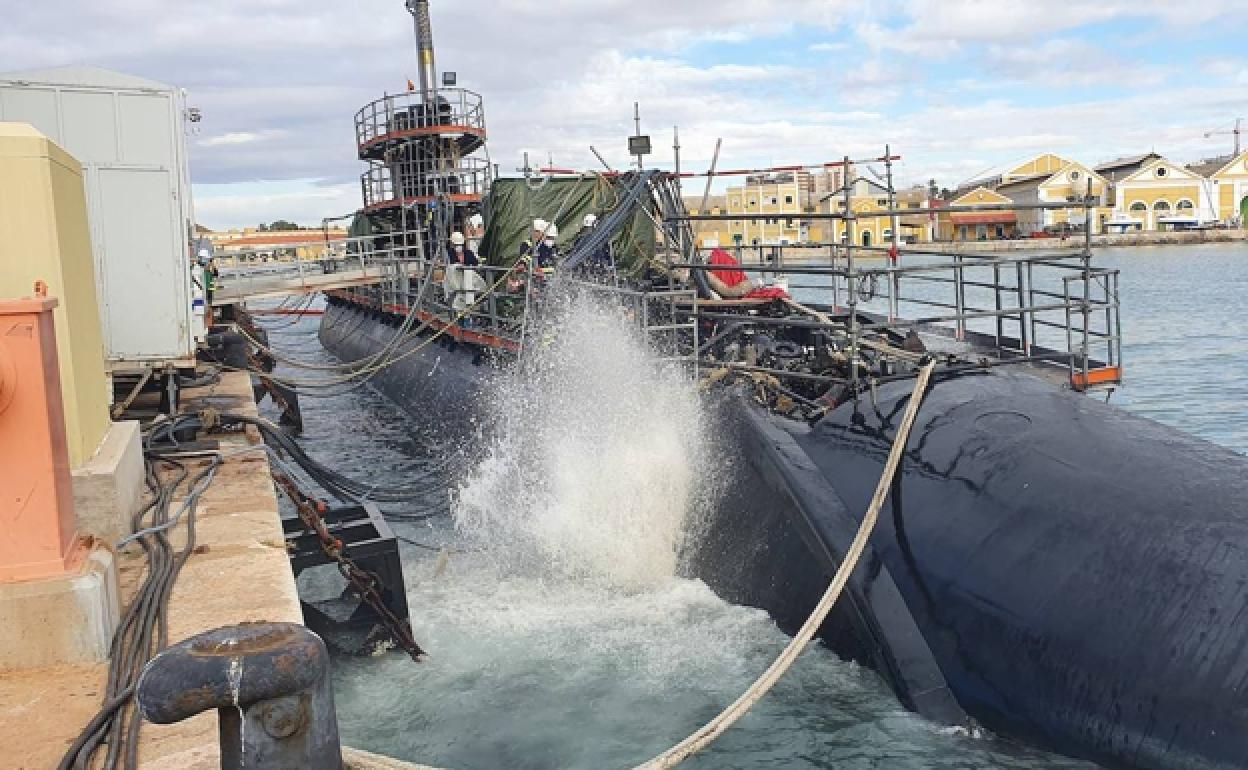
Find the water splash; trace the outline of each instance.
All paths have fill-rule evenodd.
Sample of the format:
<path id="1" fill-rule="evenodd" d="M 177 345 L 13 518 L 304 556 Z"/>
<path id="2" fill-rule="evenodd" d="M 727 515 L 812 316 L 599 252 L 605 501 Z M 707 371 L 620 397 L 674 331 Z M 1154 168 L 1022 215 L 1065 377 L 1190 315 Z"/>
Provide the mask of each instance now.
<path id="1" fill-rule="evenodd" d="M 653 586 L 675 574 L 690 525 L 714 494 L 707 438 L 694 385 L 679 367 L 659 361 L 625 313 L 578 296 L 565 302 L 552 329 L 526 351 L 526 364 L 504 380 L 491 400 L 498 430 L 483 461 L 458 491 L 455 512 L 457 530 L 498 554 L 504 568 L 629 588 Z"/>

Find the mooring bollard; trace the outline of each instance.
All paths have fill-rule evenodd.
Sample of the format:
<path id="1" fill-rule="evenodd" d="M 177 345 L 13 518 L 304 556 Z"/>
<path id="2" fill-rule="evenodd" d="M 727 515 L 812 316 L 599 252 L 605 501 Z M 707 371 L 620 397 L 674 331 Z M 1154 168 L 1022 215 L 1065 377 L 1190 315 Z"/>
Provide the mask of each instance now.
<path id="1" fill-rule="evenodd" d="M 151 723 L 166 724 L 177 722 L 212 708 L 218 709 L 222 769 L 261 768 L 268 770 L 339 770 L 343 768 L 326 648 L 319 636 L 300 625 L 287 623 L 255 623 L 223 628 L 198 635 L 173 646 L 149 662 L 142 674 L 136 691 L 141 712 Z"/>

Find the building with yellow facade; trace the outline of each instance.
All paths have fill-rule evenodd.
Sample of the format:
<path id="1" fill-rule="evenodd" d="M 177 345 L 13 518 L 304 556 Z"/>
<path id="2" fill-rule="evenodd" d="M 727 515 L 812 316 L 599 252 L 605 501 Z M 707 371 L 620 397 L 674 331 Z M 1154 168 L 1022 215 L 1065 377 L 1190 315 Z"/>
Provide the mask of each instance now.
<path id="1" fill-rule="evenodd" d="M 774 215 L 761 219 L 733 220 L 730 224 L 730 243 L 734 245 L 785 245 L 808 242 L 810 237 L 808 220 L 803 220 L 800 215 L 807 212 L 808 199 L 796 173 L 788 172 L 747 177 L 747 184 L 742 187 L 731 187 L 726 191 L 727 214 Z"/>
<path id="2" fill-rule="evenodd" d="M 937 234 L 941 241 L 961 240 L 1002 240 L 1016 237 L 1018 232 L 1018 220 L 1016 211 L 945 211 L 937 211 Z M 980 205 L 1008 205 L 1014 203 L 1010 198 L 985 186 L 981 186 L 965 192 L 950 202 L 949 207 Z"/>
<path id="3" fill-rule="evenodd" d="M 885 247 L 893 244 L 894 228 L 900 228 L 900 216 L 880 214 L 890 210 L 890 200 L 887 188 L 864 177 L 859 177 L 850 182 L 850 196 L 849 207 L 855 217 L 851 220 L 831 220 L 829 230 L 834 243 L 848 243 L 852 234 L 852 244 L 862 247 Z M 824 212 L 840 214 L 845 212 L 844 194 L 833 193 L 824 199 L 821 208 Z M 902 239 L 904 232 L 899 229 L 897 238 Z"/>
<path id="4" fill-rule="evenodd" d="M 1053 161 L 1062 160 L 1054 155 L 1040 156 L 1045 161 L 1043 171 L 1027 176 L 1018 175 L 995 188 L 995 192 L 1005 196 L 1015 204 L 1028 205 L 1071 203 L 1071 208 L 1051 209 L 1021 209 L 1016 212 L 1016 224 L 1018 235 L 1028 237 L 1036 233 L 1052 233 L 1083 229 L 1085 213 L 1081 204 L 1088 195 L 1095 203 L 1092 213 L 1092 233 L 1103 233 L 1112 214 L 1110 202 L 1110 186 L 1107 179 L 1083 164 L 1066 160 L 1055 170 L 1051 170 Z"/>
<path id="5" fill-rule="evenodd" d="M 843 172 L 838 163 L 814 172 L 786 171 L 751 175 L 744 186 L 730 187 L 723 196 L 707 196 L 705 206 L 701 197 L 685 198 L 685 205 L 691 215 L 731 216 L 735 214 L 751 215 L 752 219 L 693 222 L 693 228 L 699 247 L 704 249 L 780 245 L 815 245 L 847 242 L 845 220 L 816 219 L 815 214 L 842 214 L 845 209 L 845 193 Z M 890 199 L 887 188 L 865 177 L 856 177 L 852 166 L 849 171 L 850 208 L 856 216 L 849 227 L 855 246 L 886 246 L 892 243 L 894 229 L 898 230 L 899 240 L 910 243 L 931 241 L 934 231 L 934 217 L 929 214 L 928 188 L 920 186 L 896 192 L 892 199 L 897 209 L 914 210 L 914 214 L 876 216 L 889 209 Z"/>
<path id="6" fill-rule="evenodd" d="M 1157 157 L 1145 164 L 1133 173 L 1118 181 L 1115 187 L 1115 204 L 1112 219 L 1106 224 L 1111 231 L 1186 229 L 1214 222 L 1219 218 L 1212 202 L 1213 181 L 1163 158 Z"/>
<path id="7" fill-rule="evenodd" d="M 1231 159 L 1210 176 L 1213 201 L 1219 221 L 1234 226 L 1243 227 L 1248 225 L 1248 151 L 1244 151 Z"/>
<path id="8" fill-rule="evenodd" d="M 721 220 L 695 221 L 690 224 L 699 249 L 719 248 L 732 245 L 732 222 Z M 691 216 L 709 215 L 718 216 L 725 214 L 727 209 L 727 197 L 722 195 L 706 196 L 705 202 L 702 198 L 685 198 L 685 207 Z"/>
<path id="9" fill-rule="evenodd" d="M 747 176 L 745 185 L 730 187 L 723 196 L 708 196 L 704 210 L 701 198 L 685 198 L 686 207 L 691 215 L 750 215 L 751 219 L 695 222 L 693 228 L 700 248 L 776 245 L 794 245 L 821 241 L 824 229 L 819 223 L 811 221 L 808 215 L 816 211 L 814 191 L 824 184 L 821 177 L 801 172 L 780 172 Z"/>

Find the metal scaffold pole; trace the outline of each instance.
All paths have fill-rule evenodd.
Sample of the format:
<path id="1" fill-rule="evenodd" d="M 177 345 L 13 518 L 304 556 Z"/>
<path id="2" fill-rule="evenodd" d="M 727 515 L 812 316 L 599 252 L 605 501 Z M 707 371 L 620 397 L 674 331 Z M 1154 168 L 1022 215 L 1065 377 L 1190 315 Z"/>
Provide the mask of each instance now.
<path id="1" fill-rule="evenodd" d="M 846 279 L 848 298 L 850 345 L 849 365 L 851 374 L 857 366 L 860 328 L 856 310 L 858 296 L 857 279 L 854 257 L 854 241 L 856 234 L 854 213 L 851 206 L 852 183 L 850 177 L 850 159 L 847 155 L 843 157 L 842 192 L 845 218 L 843 231 L 845 246 L 846 268 Z M 856 388 L 853 395 L 857 399 Z"/>
<path id="2" fill-rule="evenodd" d="M 884 152 L 886 171 L 887 190 L 890 210 L 896 212 L 897 208 L 892 164 L 891 147 L 887 143 Z M 900 263 L 899 249 L 900 241 L 900 218 L 895 212 L 890 219 L 891 231 L 891 250 L 889 256 L 894 266 Z M 898 303 L 900 274 L 894 273 L 890 282 L 889 307 L 889 321 L 896 320 L 899 310 Z"/>
<path id="3" fill-rule="evenodd" d="M 674 169 L 675 173 L 673 181 L 675 189 L 676 199 L 683 211 L 683 195 L 681 183 L 680 143 L 678 126 L 673 126 Z M 687 225 L 679 230 L 678 249 L 682 259 L 687 259 L 691 252 L 686 249 L 685 236 Z"/>

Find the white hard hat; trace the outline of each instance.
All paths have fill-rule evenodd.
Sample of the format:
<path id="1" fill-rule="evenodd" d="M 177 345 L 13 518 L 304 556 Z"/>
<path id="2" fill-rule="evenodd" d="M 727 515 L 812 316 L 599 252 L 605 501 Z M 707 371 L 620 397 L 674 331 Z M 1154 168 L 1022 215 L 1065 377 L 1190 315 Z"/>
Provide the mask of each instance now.
<path id="1" fill-rule="evenodd" d="M 545 229 L 545 233 L 546 237 L 550 239 L 557 238 L 559 234 L 557 226 L 553 223 L 550 223 Z"/>
<path id="2" fill-rule="evenodd" d="M 471 227 L 478 228 L 482 227 L 484 223 L 483 215 L 476 213 L 468 217 L 468 223 Z"/>
<path id="3" fill-rule="evenodd" d="M 456 246 L 461 246 L 465 244 L 465 237 L 463 233 L 457 231 L 452 233 L 450 237 L 451 243 Z"/>
<path id="4" fill-rule="evenodd" d="M 539 218 L 534 220 L 532 229 L 535 231 L 540 232 L 546 231 L 548 224 L 545 220 Z"/>
<path id="5" fill-rule="evenodd" d="M 597 221 L 597 216 L 591 213 L 590 214 L 586 214 L 583 220 L 583 226 L 587 228 L 591 228 L 595 226 Z"/>

